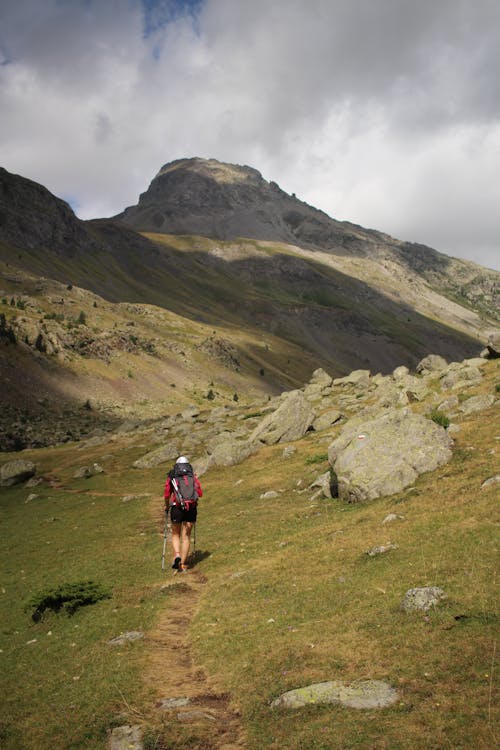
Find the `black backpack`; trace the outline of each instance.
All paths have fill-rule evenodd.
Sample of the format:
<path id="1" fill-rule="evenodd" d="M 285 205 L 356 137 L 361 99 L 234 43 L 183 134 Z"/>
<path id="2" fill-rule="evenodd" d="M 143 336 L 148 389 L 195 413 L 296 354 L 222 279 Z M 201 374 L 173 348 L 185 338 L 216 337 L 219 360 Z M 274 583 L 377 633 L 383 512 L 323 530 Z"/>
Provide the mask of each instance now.
<path id="1" fill-rule="evenodd" d="M 188 463 L 183 463 L 179 464 L 175 464 L 174 468 L 171 473 L 171 479 L 175 480 L 175 482 L 177 489 L 176 496 L 183 506 L 183 501 L 188 501 L 191 503 L 198 501 L 198 496 L 194 484 L 194 472 L 192 466 Z"/>

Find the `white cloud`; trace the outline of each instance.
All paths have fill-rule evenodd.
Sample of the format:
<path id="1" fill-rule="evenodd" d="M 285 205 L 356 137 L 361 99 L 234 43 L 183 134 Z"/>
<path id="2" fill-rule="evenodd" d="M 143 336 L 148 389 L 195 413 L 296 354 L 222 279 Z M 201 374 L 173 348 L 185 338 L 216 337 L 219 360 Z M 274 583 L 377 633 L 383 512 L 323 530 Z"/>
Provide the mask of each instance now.
<path id="1" fill-rule="evenodd" d="M 135 201 L 164 162 L 184 156 L 206 156 L 252 165 L 291 192 L 335 216 L 498 267 L 499 191 L 495 177 L 500 166 L 500 104 L 496 92 L 500 55 L 500 7 L 495 0 L 420 0 L 311 0 L 307 4 L 300 0 L 204 0 L 195 19 L 184 11 L 197 3 L 166 0 L 146 3 L 152 9 L 146 26 L 140 0 L 13 0 L 0 10 L 0 58 L 11 62 L 0 66 L 0 163 L 9 169 L 41 182 L 58 195 L 74 200 L 82 217 L 112 215 Z"/>

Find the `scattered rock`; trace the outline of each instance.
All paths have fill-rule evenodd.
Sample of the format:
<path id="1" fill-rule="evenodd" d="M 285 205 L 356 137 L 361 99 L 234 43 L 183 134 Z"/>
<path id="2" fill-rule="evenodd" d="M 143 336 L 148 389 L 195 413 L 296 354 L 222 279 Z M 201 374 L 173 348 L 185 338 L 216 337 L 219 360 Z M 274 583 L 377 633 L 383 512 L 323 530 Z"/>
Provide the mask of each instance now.
<path id="1" fill-rule="evenodd" d="M 370 379 L 370 370 L 355 370 L 348 375 L 342 378 L 338 378 L 333 381 L 333 385 L 349 385 L 364 386 L 368 386 Z"/>
<path id="2" fill-rule="evenodd" d="M 500 331 L 495 331 L 489 335 L 487 346 L 488 353 L 490 358 L 496 358 L 500 357 Z"/>
<path id="3" fill-rule="evenodd" d="M 28 503 L 38 498 L 40 496 L 34 493 L 30 493 L 27 498 L 26 497 L 25 503 Z"/>
<path id="4" fill-rule="evenodd" d="M 250 437 L 250 442 L 258 441 L 270 445 L 280 442 L 290 442 L 302 438 L 311 426 L 315 417 L 315 412 L 301 391 L 296 390 L 285 394 L 283 401 L 276 411 L 266 416 L 257 426 Z"/>
<path id="5" fill-rule="evenodd" d="M 134 461 L 133 468 L 146 469 L 154 468 L 162 464 L 175 459 L 179 454 L 176 445 L 172 443 L 170 443 L 162 447 L 148 453 L 138 460 Z"/>
<path id="6" fill-rule="evenodd" d="M 392 376 L 393 380 L 397 381 L 402 380 L 408 376 L 409 374 L 409 369 L 405 366 L 399 366 L 393 371 Z"/>
<path id="7" fill-rule="evenodd" d="M 461 367 L 459 368 L 448 371 L 441 379 L 441 388 L 444 390 L 457 389 L 470 386 L 481 380 L 482 374 L 478 367 Z"/>
<path id="8" fill-rule="evenodd" d="M 340 498 L 349 502 L 360 502 L 396 493 L 412 484 L 421 473 L 433 470 L 451 459 L 452 439 L 442 427 L 420 415 L 414 414 L 408 409 L 395 409 L 366 422 L 347 423 L 341 434 L 329 447 L 328 456 L 338 480 L 338 493 Z"/>
<path id="9" fill-rule="evenodd" d="M 191 703 L 191 699 L 186 697 L 181 697 L 179 698 L 170 698 L 161 700 L 157 705 L 157 708 L 164 710 L 169 710 L 183 707 Z"/>
<path id="10" fill-rule="evenodd" d="M 140 631 L 128 631 L 130 632 L 123 633 L 116 637 L 108 641 L 108 645 L 123 645 L 128 642 L 132 642 L 144 638 L 144 633 Z"/>
<path id="11" fill-rule="evenodd" d="M 398 520 L 403 520 L 406 518 L 402 515 L 399 515 L 394 513 L 390 513 L 392 514 L 388 514 L 384 519 L 383 518 L 382 525 L 388 524 L 386 523 L 391 523 Z"/>
<path id="12" fill-rule="evenodd" d="M 460 411 L 466 414 L 471 414 L 475 412 L 481 411 L 488 408 L 492 406 L 495 401 L 495 396 L 491 394 L 484 395 L 473 396 L 461 404 Z"/>
<path id="13" fill-rule="evenodd" d="M 335 409 L 331 409 L 316 417 L 312 425 L 314 430 L 319 432 L 320 431 L 327 429 L 337 422 L 343 417 L 342 413 Z"/>
<path id="14" fill-rule="evenodd" d="M 384 545 L 377 546 L 366 552 L 367 556 L 374 557 L 383 554 L 389 551 L 399 549 L 399 545 L 389 542 Z"/>
<path id="15" fill-rule="evenodd" d="M 73 474 L 73 478 L 76 479 L 84 478 L 87 479 L 104 472 L 104 470 L 98 463 L 94 463 L 91 467 L 81 467 Z"/>
<path id="16" fill-rule="evenodd" d="M 324 496 L 331 499 L 333 497 L 332 486 L 332 479 L 330 471 L 328 471 L 320 475 L 309 485 L 309 489 L 312 489 L 318 486 Z"/>
<path id="17" fill-rule="evenodd" d="M 275 491 L 268 491 L 260 495 L 260 499 L 266 499 L 264 500 L 273 499 L 279 496 L 279 493 Z"/>
<path id="18" fill-rule="evenodd" d="M 140 494 L 133 494 L 127 495 L 122 498 L 122 502 L 129 502 L 135 500 L 145 499 L 151 497 L 151 493 L 144 493 Z"/>
<path id="19" fill-rule="evenodd" d="M 491 477 L 485 480 L 481 485 L 481 489 L 483 489 L 491 486 L 499 482 L 500 482 L 500 474 Z"/>
<path id="20" fill-rule="evenodd" d="M 308 705 L 323 704 L 340 704 L 351 708 L 362 709 L 369 709 L 382 708 L 394 704 L 399 698 L 397 691 L 387 683 L 377 680 L 368 680 L 349 683 L 338 681 L 331 681 L 313 684 L 309 686 L 289 691 L 281 695 L 270 704 L 274 708 L 280 707 L 294 709 Z"/>
<path id="21" fill-rule="evenodd" d="M 228 466 L 236 465 L 240 463 L 250 456 L 256 453 L 259 448 L 259 444 L 250 440 L 247 441 L 230 439 L 218 444 L 213 449 L 209 461 L 209 465 Z"/>
<path id="22" fill-rule="evenodd" d="M 296 446 L 292 445 L 289 445 L 284 447 L 282 457 L 286 459 L 292 457 L 296 452 Z"/>
<path id="23" fill-rule="evenodd" d="M 309 382 L 313 384 L 321 385 L 323 387 L 329 387 L 333 384 L 333 379 L 326 371 L 321 368 L 317 368 L 313 373 Z"/>
<path id="24" fill-rule="evenodd" d="M 448 365 L 447 361 L 439 355 L 431 354 L 424 358 L 417 364 L 416 368 L 416 372 L 422 374 L 435 372 L 446 369 Z"/>
<path id="25" fill-rule="evenodd" d="M 8 462 L 3 465 L 0 470 L 0 482 L 1 486 L 6 487 L 12 486 L 23 482 L 33 477 L 36 471 L 36 466 L 33 462 L 21 459 L 17 459 Z"/>
<path id="26" fill-rule="evenodd" d="M 124 726 L 114 728 L 111 733 L 108 746 L 109 750 L 143 750 L 142 733 L 142 728 L 138 725 L 124 725 Z"/>
<path id="27" fill-rule="evenodd" d="M 199 710 L 195 710 L 191 711 L 182 712 L 177 714 L 177 720 L 183 722 L 216 721 L 215 717 L 207 712 Z"/>
<path id="28" fill-rule="evenodd" d="M 413 588 L 407 591 L 401 604 L 402 608 L 405 612 L 422 611 L 427 611 L 438 604 L 443 599 L 446 597 L 445 592 L 440 587 L 424 587 L 422 588 Z"/>

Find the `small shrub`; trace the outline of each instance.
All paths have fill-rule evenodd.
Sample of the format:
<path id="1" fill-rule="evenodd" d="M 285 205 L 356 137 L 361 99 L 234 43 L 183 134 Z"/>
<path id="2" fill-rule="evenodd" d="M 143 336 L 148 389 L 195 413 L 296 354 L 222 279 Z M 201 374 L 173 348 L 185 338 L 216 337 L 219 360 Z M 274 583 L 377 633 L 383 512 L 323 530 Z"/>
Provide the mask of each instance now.
<path id="1" fill-rule="evenodd" d="M 129 369 L 127 374 L 128 378 L 132 379 L 134 378 L 134 374 L 133 374 L 132 370 Z"/>
<path id="2" fill-rule="evenodd" d="M 239 401 L 239 397 L 237 393 L 236 392 L 233 396 L 233 401 L 237 402 Z"/>
<path id="3" fill-rule="evenodd" d="M 497 383 L 495 387 L 496 392 L 500 392 L 500 383 Z"/>
<path id="4" fill-rule="evenodd" d="M 450 419 L 444 413 L 437 410 L 433 410 L 429 416 L 432 421 L 446 429 L 450 426 Z"/>
<path id="5" fill-rule="evenodd" d="M 320 454 L 316 454 L 307 458 L 305 461 L 305 465 L 310 465 L 324 462 L 328 460 L 328 454 L 326 453 L 322 453 Z"/>
<path id="6" fill-rule="evenodd" d="M 264 368 L 260 368 L 259 372 L 260 376 L 264 377 L 263 376 L 265 375 L 265 371 Z"/>
<path id="7" fill-rule="evenodd" d="M 31 616 L 34 622 L 39 622 L 47 609 L 56 612 L 63 610 L 70 617 L 79 607 L 96 603 L 98 601 L 111 598 L 111 593 L 103 588 L 100 584 L 90 580 L 71 583 L 65 583 L 56 588 L 41 592 L 32 597 L 28 603 L 27 608 L 34 609 Z"/>
<path id="8" fill-rule="evenodd" d="M 214 391 L 210 388 L 206 396 L 207 399 L 209 400 L 213 400 L 215 399 L 215 395 Z"/>
<path id="9" fill-rule="evenodd" d="M 81 311 L 76 321 L 78 325 L 86 325 L 86 315 L 84 311 Z"/>

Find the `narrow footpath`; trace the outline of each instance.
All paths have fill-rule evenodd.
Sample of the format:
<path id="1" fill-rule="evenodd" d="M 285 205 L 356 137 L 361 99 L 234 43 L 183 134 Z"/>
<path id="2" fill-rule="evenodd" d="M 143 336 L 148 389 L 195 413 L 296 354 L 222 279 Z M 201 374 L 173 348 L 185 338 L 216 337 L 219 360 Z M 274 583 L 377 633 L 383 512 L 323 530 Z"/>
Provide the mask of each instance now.
<path id="1" fill-rule="evenodd" d="M 200 736 L 199 750 L 242 750 L 244 746 L 243 734 L 238 714 L 230 704 L 230 696 L 218 693 L 211 688 L 209 679 L 203 669 L 193 662 L 189 631 L 194 616 L 199 606 L 199 601 L 207 580 L 195 566 L 185 573 L 175 573 L 170 569 L 171 551 L 168 538 L 164 586 L 173 588 L 172 595 L 167 595 L 165 607 L 153 629 L 146 634 L 149 651 L 149 662 L 144 678 L 152 693 L 154 712 L 158 712 L 158 725 L 175 723 L 179 725 L 189 725 L 192 737 Z"/>

